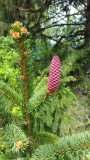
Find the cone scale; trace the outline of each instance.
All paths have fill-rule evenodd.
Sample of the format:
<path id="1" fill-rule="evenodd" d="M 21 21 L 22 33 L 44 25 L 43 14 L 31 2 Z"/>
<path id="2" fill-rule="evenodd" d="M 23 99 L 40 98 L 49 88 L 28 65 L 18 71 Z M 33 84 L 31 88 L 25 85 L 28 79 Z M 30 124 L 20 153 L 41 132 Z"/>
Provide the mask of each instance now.
<path id="1" fill-rule="evenodd" d="M 61 63 L 59 57 L 56 55 L 55 55 L 52 60 L 50 66 L 49 76 L 48 79 L 47 92 L 50 93 L 54 92 L 58 90 L 60 85 L 60 79 L 61 67 Z"/>

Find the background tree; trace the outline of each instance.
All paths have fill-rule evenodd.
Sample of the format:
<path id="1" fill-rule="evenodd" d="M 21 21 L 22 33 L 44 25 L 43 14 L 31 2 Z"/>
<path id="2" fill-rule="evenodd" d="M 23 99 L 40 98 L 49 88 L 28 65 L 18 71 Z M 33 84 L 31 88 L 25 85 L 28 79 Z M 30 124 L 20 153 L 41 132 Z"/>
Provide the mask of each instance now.
<path id="1" fill-rule="evenodd" d="M 0 37 L 0 87 L 0 120 L 2 133 L 1 138 L 3 142 L 0 145 L 0 149 L 3 159 L 17 159 L 39 159 L 44 157 L 46 160 L 49 158 L 54 159 L 70 159 L 82 159 L 82 157 L 89 159 L 89 131 L 81 134 L 79 133 L 89 129 L 89 107 L 90 103 L 88 99 L 90 96 L 88 80 L 89 82 L 89 51 L 90 53 L 89 44 L 89 26 L 88 28 L 89 20 L 89 1 L 84 2 L 80 0 L 76 1 L 69 0 L 61 1 L 57 0 L 45 1 L 15 1 L 9 0 L 4 2 L 0 1 L 1 5 L 1 27 L 5 26 L 4 35 L 7 37 Z M 47 79 L 49 72 L 49 65 L 52 58 L 56 54 L 59 56 L 62 62 L 61 84 L 58 92 L 47 97 L 46 94 Z M 15 20 L 19 20 L 23 22 L 23 25 L 27 26 L 29 32 L 20 39 L 21 32 L 17 34 L 19 28 L 13 28 L 15 33 L 11 30 L 12 35 L 16 38 L 16 43 L 11 37 L 7 35 L 10 25 Z M 45 144 L 35 151 L 32 158 L 30 156 L 30 150 L 32 150 L 32 145 L 28 146 L 30 143 L 33 135 L 33 145 L 34 149 L 43 144 Z M 57 143 L 58 137 L 62 137 L 61 141 Z M 24 27 L 23 33 L 27 32 Z M 66 140 L 64 144 L 64 135 Z M 63 148 L 61 152 L 60 151 L 59 148 Z M 73 8 L 74 12 L 71 12 Z M 12 27 L 16 27 L 13 24 Z M 74 137 L 73 133 L 76 133 Z"/>
<path id="2" fill-rule="evenodd" d="M 57 1 L 52 0 L 38 1 L 32 1 L 26 0 L 28 1 L 23 1 L 17 0 L 16 2 L 12 0 L 7 0 L 9 1 L 0 2 L 1 3 L 0 8 L 1 6 L 1 21 L 2 21 L 9 24 L 16 20 L 20 20 L 21 21 L 27 26 L 28 30 L 30 30 L 30 36 L 35 39 L 36 36 L 36 38 L 39 36 L 43 38 L 44 39 L 48 38 L 54 40 L 57 44 L 57 45 L 62 43 L 63 39 L 65 39 L 70 38 L 67 40 L 75 41 L 73 42 L 81 43 L 83 38 L 84 40 L 85 38 L 85 18 L 87 18 L 85 14 L 87 11 L 88 2 L 84 2 L 81 0 L 77 1 L 67 0 L 62 1 L 56 0 Z M 66 29 L 66 26 L 70 26 L 71 28 L 70 32 L 69 32 L 67 36 L 63 31 Z M 53 34 L 52 34 L 48 32 L 47 34 L 47 30 L 49 31 L 52 27 L 54 30 Z M 69 23 L 67 23 L 67 18 L 71 19 L 70 20 Z M 74 10 L 74 12 L 71 12 L 71 10 Z"/>

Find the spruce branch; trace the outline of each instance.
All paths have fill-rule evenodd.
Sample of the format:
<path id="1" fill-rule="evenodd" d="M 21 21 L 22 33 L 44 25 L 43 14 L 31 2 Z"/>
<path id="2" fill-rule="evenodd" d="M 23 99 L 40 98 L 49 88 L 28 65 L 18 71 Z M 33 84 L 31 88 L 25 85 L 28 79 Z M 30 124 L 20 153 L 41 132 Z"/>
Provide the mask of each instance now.
<path id="1" fill-rule="evenodd" d="M 37 90 L 39 91 L 35 93 L 30 99 L 28 104 L 28 108 L 29 112 L 32 112 L 36 109 L 43 103 L 47 96 L 46 89 L 47 89 L 46 84 L 45 86 L 40 89 L 42 90 Z M 37 88 L 38 88 L 38 87 L 37 86 Z"/>
<path id="2" fill-rule="evenodd" d="M 64 84 L 65 84 L 72 81 L 76 81 L 76 77 L 75 79 L 73 76 L 66 76 L 65 78 L 61 79 L 61 83 Z"/>
<path id="3" fill-rule="evenodd" d="M 33 93 L 35 93 L 32 98 L 31 98 L 29 103 L 30 107 L 30 108 L 32 111 L 36 109 L 37 109 L 38 106 L 42 104 L 49 95 L 51 95 L 59 89 L 60 81 L 61 65 L 61 63 L 59 58 L 56 54 L 52 59 L 50 66 L 50 70 L 49 73 L 47 87 L 45 84 L 45 86 L 41 88 L 42 84 L 42 82 L 43 82 L 48 79 L 42 79 L 41 83 L 39 83 L 39 84 L 36 88 L 35 92 Z"/>
<path id="4" fill-rule="evenodd" d="M 52 145 L 42 145 L 38 148 L 37 148 L 35 152 L 32 156 L 31 160 L 37 160 L 39 156 L 39 159 L 48 159 L 48 158 L 50 159 L 50 157 L 47 157 L 50 155 L 51 157 L 54 156 L 52 159 L 57 160 L 55 159 L 62 160 L 82 160 L 82 158 L 85 159 L 86 157 L 90 152 L 90 131 L 85 131 L 87 132 L 82 132 L 80 133 L 67 136 L 64 137 L 59 139 Z"/>
<path id="5" fill-rule="evenodd" d="M 0 83 L 0 89 L 4 92 L 4 96 L 11 99 L 12 101 L 13 99 L 16 103 L 17 104 L 22 104 L 23 103 L 23 99 L 21 95 L 19 94 L 18 96 L 18 93 L 8 85 L 4 82 L 2 80 Z"/>
<path id="6" fill-rule="evenodd" d="M 43 77 L 37 85 L 34 90 L 34 94 L 40 90 L 45 86 L 46 86 L 47 82 L 47 77 Z M 40 76 L 40 78 L 41 78 L 41 77 Z"/>
<path id="7" fill-rule="evenodd" d="M 20 127 L 13 123 L 11 124 L 6 126 L 5 133 L 5 135 L 4 136 L 7 141 L 8 144 L 11 149 L 12 149 L 13 153 L 18 152 L 20 152 L 20 149 L 22 151 L 26 150 L 25 149 L 28 145 L 28 140 L 25 134 Z"/>
<path id="8" fill-rule="evenodd" d="M 56 143 L 56 153 L 59 155 L 64 154 L 66 152 L 70 151 L 70 152 L 74 151 L 78 151 L 79 149 L 86 150 L 89 148 L 90 148 L 90 131 L 85 131 L 87 132 L 77 133 L 79 134 L 74 134 L 71 136 L 67 136 L 62 138 L 57 142 Z"/>

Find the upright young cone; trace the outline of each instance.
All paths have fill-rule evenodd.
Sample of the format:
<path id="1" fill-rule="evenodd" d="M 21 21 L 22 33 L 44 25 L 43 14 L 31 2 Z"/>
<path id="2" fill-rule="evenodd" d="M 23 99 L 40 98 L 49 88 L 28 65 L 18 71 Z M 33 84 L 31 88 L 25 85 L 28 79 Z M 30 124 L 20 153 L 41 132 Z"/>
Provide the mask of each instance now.
<path id="1" fill-rule="evenodd" d="M 48 80 L 47 90 L 49 90 L 46 92 L 51 93 L 57 91 L 59 87 L 60 83 L 60 79 L 61 67 L 61 63 L 59 57 L 56 55 L 55 55 L 52 60 L 50 66 L 50 68 Z"/>

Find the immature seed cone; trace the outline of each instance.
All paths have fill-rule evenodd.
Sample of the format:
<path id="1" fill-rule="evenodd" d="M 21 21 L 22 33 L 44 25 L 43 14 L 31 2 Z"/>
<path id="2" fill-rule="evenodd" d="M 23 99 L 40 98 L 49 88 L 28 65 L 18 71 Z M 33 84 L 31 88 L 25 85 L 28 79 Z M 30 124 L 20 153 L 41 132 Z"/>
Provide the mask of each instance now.
<path id="1" fill-rule="evenodd" d="M 18 149 L 22 149 L 23 147 L 23 142 L 20 140 L 16 142 L 16 145 Z"/>
<path id="2" fill-rule="evenodd" d="M 55 55 L 52 60 L 50 66 L 50 68 L 48 80 L 47 92 L 50 93 L 57 91 L 59 87 L 60 83 L 60 79 L 61 67 L 61 63 L 59 57 L 56 55 Z"/>

